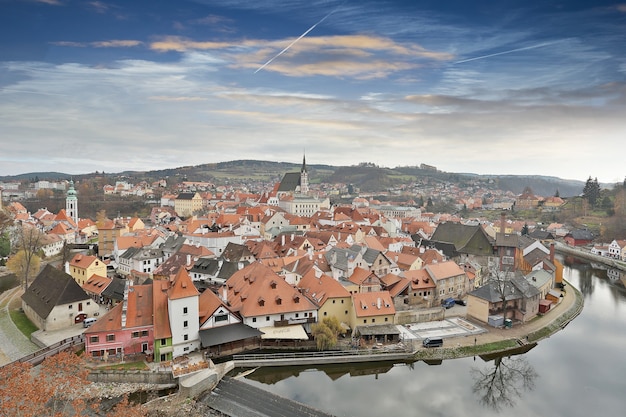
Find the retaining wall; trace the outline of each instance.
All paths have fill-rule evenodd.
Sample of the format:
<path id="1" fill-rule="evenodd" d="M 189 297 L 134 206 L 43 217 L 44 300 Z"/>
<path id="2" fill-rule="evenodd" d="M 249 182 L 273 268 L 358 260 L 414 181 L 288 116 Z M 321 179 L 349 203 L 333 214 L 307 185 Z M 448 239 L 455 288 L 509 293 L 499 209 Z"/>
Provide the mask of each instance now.
<path id="1" fill-rule="evenodd" d="M 137 383 L 144 384 L 167 385 L 177 385 L 178 381 L 170 372 L 138 371 L 110 370 L 92 370 L 88 376 L 88 380 L 92 382 L 109 383 Z"/>

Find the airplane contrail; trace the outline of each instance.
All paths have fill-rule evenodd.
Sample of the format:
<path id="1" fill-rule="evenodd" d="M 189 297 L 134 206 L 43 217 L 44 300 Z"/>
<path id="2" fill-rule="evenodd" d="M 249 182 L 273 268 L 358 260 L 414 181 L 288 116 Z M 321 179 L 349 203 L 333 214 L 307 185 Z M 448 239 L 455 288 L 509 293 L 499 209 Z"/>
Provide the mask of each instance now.
<path id="1" fill-rule="evenodd" d="M 482 56 L 470 58 L 454 62 L 454 64 L 458 64 L 473 61 L 492 57 L 511 53 L 521 51 L 539 48 L 542 47 L 565 41 L 567 39 L 563 39 L 558 41 L 548 42 L 531 46 L 519 48 L 514 49 L 500 52 Z"/>
<path id="2" fill-rule="evenodd" d="M 340 5 L 325 16 L 319 21 L 312 26 L 301 35 L 293 41 L 286 47 L 277 54 L 270 59 L 256 70 L 254 72 L 255 74 L 264 68 L 268 65 L 274 60 L 284 53 L 297 42 L 304 37 L 310 32 L 318 25 L 320 24 L 326 19 L 339 9 Z"/>

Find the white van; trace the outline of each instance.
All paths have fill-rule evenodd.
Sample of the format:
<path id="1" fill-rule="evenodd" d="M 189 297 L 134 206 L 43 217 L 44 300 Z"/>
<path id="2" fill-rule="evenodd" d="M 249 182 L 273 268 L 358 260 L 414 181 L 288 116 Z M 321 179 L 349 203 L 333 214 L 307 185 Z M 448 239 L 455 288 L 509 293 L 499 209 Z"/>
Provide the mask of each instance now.
<path id="1" fill-rule="evenodd" d="M 90 327 L 93 323 L 95 323 L 97 319 L 95 318 L 85 318 L 83 322 L 83 326 L 86 328 Z"/>

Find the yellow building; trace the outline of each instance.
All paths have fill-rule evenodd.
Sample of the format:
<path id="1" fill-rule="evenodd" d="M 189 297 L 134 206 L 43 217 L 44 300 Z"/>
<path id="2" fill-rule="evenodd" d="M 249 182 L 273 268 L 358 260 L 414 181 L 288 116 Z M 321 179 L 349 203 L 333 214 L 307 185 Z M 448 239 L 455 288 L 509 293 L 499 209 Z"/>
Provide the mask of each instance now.
<path id="1" fill-rule="evenodd" d="M 388 324 L 394 324 L 396 310 L 391 296 L 388 291 L 380 291 L 378 292 L 372 292 L 352 294 L 352 298 L 353 308 L 351 314 L 350 325 L 351 329 L 356 329 L 357 326 Z"/>
<path id="2" fill-rule="evenodd" d="M 85 284 L 90 277 L 94 274 L 105 277 L 107 276 L 107 268 L 105 263 L 98 258 L 94 256 L 80 254 L 76 254 L 70 262 L 68 266 L 69 270 L 68 272 L 81 287 Z"/>
<path id="3" fill-rule="evenodd" d="M 202 198 L 199 193 L 180 193 L 174 201 L 174 209 L 180 217 L 188 217 L 197 212 L 203 209 L 203 202 Z"/>
<path id="4" fill-rule="evenodd" d="M 314 269 L 312 269 L 302 277 L 298 284 L 298 288 L 310 299 L 314 301 L 319 308 L 318 313 L 318 321 L 321 322 L 325 318 L 335 317 L 344 327 L 348 327 L 351 319 L 352 311 L 352 299 L 349 291 L 335 279 L 327 275 L 323 274 L 317 277 Z"/>

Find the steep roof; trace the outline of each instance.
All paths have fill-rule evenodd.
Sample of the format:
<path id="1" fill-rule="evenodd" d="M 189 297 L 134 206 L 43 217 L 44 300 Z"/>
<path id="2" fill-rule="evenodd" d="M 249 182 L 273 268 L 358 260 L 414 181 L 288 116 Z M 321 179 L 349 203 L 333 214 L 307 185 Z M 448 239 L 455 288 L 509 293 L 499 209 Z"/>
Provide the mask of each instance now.
<path id="1" fill-rule="evenodd" d="M 309 270 L 301 279 L 298 284 L 298 288 L 302 289 L 306 295 L 314 301 L 320 307 L 330 298 L 337 298 L 350 297 L 350 292 L 335 279 L 327 275 L 323 274 L 318 278 L 313 270 Z"/>
<path id="2" fill-rule="evenodd" d="M 449 222 L 438 224 L 433 234 L 430 241 L 433 242 L 453 244 L 456 252 L 478 255 L 488 255 L 492 253 L 492 239 L 488 237 L 480 225 L 464 225 L 459 223 Z"/>
<path id="3" fill-rule="evenodd" d="M 55 306 L 91 300 L 89 296 L 70 275 L 47 264 L 31 284 L 22 296 L 22 300 L 34 310 L 38 316 L 46 319 Z"/>
<path id="4" fill-rule="evenodd" d="M 152 285 L 138 285 L 134 286 L 130 286 L 128 293 L 128 300 L 126 314 L 126 323 L 124 328 L 132 328 L 150 326 L 153 324 L 153 290 Z M 117 331 L 122 330 L 123 303 L 119 303 L 110 310 L 85 331 L 85 334 L 109 331 Z"/>
<path id="5" fill-rule="evenodd" d="M 304 311 L 316 310 L 317 308 L 309 299 L 301 295 L 299 291 L 262 263 L 256 262 L 238 271 L 229 278 L 225 284 L 227 291 L 227 300 L 231 310 L 237 312 L 244 317 L 248 317 Z"/>
<path id="6" fill-rule="evenodd" d="M 168 291 L 168 298 L 172 300 L 186 298 L 200 295 L 199 293 L 185 268 L 180 268 L 171 286 Z"/>
<path id="7" fill-rule="evenodd" d="M 167 293 L 169 289 L 170 282 L 166 280 L 155 280 L 152 282 L 153 290 L 153 313 L 154 317 L 153 322 L 154 340 L 163 339 L 172 337 L 171 329 L 169 320 L 168 301 Z"/>

